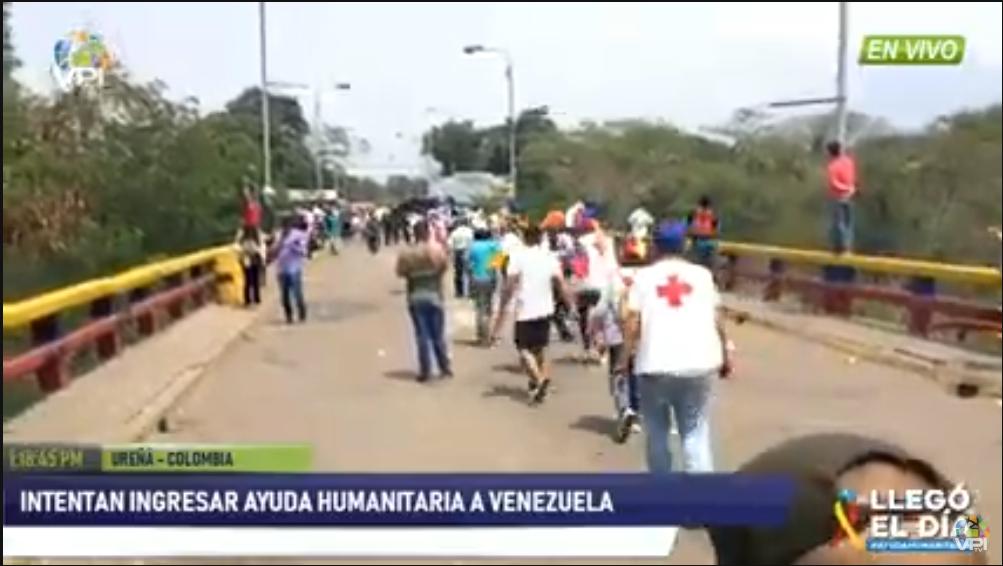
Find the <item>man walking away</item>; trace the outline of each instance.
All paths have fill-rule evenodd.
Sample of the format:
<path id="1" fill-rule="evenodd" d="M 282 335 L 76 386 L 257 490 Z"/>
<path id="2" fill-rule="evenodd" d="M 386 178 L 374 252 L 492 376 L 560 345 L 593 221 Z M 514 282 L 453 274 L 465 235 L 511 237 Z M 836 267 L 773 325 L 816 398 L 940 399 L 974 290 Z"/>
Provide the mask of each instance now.
<path id="1" fill-rule="evenodd" d="M 448 266 L 448 261 L 441 247 L 431 242 L 430 229 L 426 222 L 420 221 L 415 225 L 414 233 L 417 244 L 404 250 L 399 254 L 396 265 L 396 274 L 406 280 L 408 308 L 414 329 L 419 362 L 419 372 L 418 381 L 423 383 L 429 381 L 431 374 L 431 357 L 433 353 L 443 378 L 453 377 L 444 337 L 445 316 L 443 306 L 442 278 Z"/>
<path id="2" fill-rule="evenodd" d="M 709 404 L 712 380 L 715 375 L 728 376 L 732 368 L 722 318 L 719 313 L 720 299 L 711 274 L 706 268 L 689 262 L 682 258 L 688 231 L 684 223 L 670 223 L 659 227 L 654 236 L 657 258 L 653 264 L 638 271 L 628 293 L 627 318 L 625 322 L 625 352 L 636 352 L 634 371 L 638 374 L 640 406 L 646 437 L 647 466 L 652 473 L 665 474 L 672 472 L 672 463 L 668 445 L 671 418 L 675 418 L 682 445 L 684 470 L 688 472 L 711 472 L 713 468 L 709 426 Z M 629 355 L 620 360 L 619 371 L 626 376 Z"/>
<path id="3" fill-rule="evenodd" d="M 556 287 L 568 305 L 573 301 L 563 277 L 559 263 L 541 244 L 542 232 L 537 226 L 529 226 L 524 233 L 524 248 L 511 257 L 498 316 L 491 337 L 497 339 L 507 306 L 512 299 L 516 299 L 515 343 L 524 367 L 530 378 L 528 392 L 531 403 L 538 404 L 544 401 L 549 388 L 549 375 L 545 353 L 549 341 L 551 318 L 554 313 L 553 293 Z"/>
<path id="4" fill-rule="evenodd" d="M 574 251 L 574 241 L 563 229 L 563 222 L 561 222 L 560 227 L 551 229 L 546 232 L 548 247 L 550 252 L 561 265 L 562 273 L 566 281 L 571 277 L 572 273 L 570 262 Z M 552 321 L 563 343 L 569 343 L 574 341 L 574 336 L 568 326 L 568 319 L 570 314 L 563 300 L 558 293 L 554 294 L 555 311 Z"/>
<path id="5" fill-rule="evenodd" d="M 715 269 L 715 261 L 718 243 L 719 222 L 710 197 L 705 195 L 701 197 L 696 208 L 690 214 L 687 222 L 692 244 L 691 252 L 694 262 L 707 268 L 713 273 Z"/>
<path id="6" fill-rule="evenodd" d="M 611 241 L 605 234 L 597 221 L 588 218 L 585 222 L 585 234 L 579 238 L 577 255 L 572 261 L 572 267 L 577 284 L 576 291 L 576 305 L 580 331 L 584 353 L 587 361 L 593 363 L 601 363 L 601 358 L 593 349 L 592 338 L 588 326 L 592 309 L 597 306 L 602 296 L 602 292 L 619 269 L 615 251 Z"/>
<path id="7" fill-rule="evenodd" d="M 496 257 L 501 253 L 501 247 L 498 241 L 493 239 L 490 232 L 485 228 L 475 232 L 474 240 L 467 253 L 466 264 L 469 268 L 471 293 L 475 308 L 477 340 L 483 345 L 489 344 L 490 336 L 490 324 L 493 313 L 492 304 L 497 281 L 497 271 L 494 267 Z"/>
<path id="8" fill-rule="evenodd" d="M 474 233 L 470 226 L 464 221 L 459 221 L 449 235 L 447 243 L 453 257 L 454 296 L 458 298 L 467 297 L 468 275 L 467 253 L 474 239 Z"/>
<path id="9" fill-rule="evenodd" d="M 332 207 L 327 210 L 324 220 L 325 231 L 330 253 L 335 256 L 339 253 L 342 230 L 340 213 L 336 208 Z"/>
<path id="10" fill-rule="evenodd" d="M 282 301 L 286 322 L 292 324 L 294 320 L 294 304 L 300 322 L 306 321 L 307 311 L 304 297 L 303 282 L 303 267 L 308 255 L 309 238 L 305 218 L 298 216 L 294 218 L 285 218 L 283 232 L 277 243 L 277 253 L 278 275 Z"/>
<path id="11" fill-rule="evenodd" d="M 245 226 L 238 233 L 235 242 L 239 250 L 244 282 L 244 304 L 249 307 L 260 304 L 261 300 L 260 293 L 261 283 L 265 262 L 265 243 L 258 228 L 254 226 Z"/>
<path id="12" fill-rule="evenodd" d="M 630 434 L 641 431 L 638 418 L 639 402 L 637 376 L 634 370 L 634 356 L 625 350 L 623 333 L 624 315 L 626 308 L 626 294 L 633 280 L 633 269 L 625 268 L 613 280 L 610 288 L 597 308 L 593 312 L 593 316 L 600 328 L 600 335 L 609 357 L 609 384 L 617 420 L 616 441 L 625 442 Z M 623 358 L 628 357 L 624 367 Z M 620 370 L 626 366 L 626 373 Z"/>
<path id="13" fill-rule="evenodd" d="M 854 238 L 854 218 L 853 201 L 857 193 L 856 166 L 853 158 L 845 153 L 841 144 L 837 140 L 827 144 L 827 149 L 829 160 L 827 167 L 828 191 L 831 218 L 830 231 L 830 240 L 833 251 L 838 254 L 852 253 Z"/>

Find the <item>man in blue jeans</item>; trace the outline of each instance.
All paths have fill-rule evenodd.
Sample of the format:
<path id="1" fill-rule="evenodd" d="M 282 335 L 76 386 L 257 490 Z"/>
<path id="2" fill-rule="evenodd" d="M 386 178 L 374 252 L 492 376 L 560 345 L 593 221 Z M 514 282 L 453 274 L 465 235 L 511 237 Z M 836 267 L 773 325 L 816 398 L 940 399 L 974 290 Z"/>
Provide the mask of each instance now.
<path id="1" fill-rule="evenodd" d="M 278 266 L 278 276 L 284 313 L 287 323 L 292 324 L 294 320 L 293 308 L 295 303 L 297 317 L 300 322 L 305 321 L 307 315 L 303 289 L 303 267 L 309 253 L 309 238 L 305 220 L 301 217 L 284 219 L 282 233 L 277 243 L 277 253 L 276 262 Z"/>
<path id="2" fill-rule="evenodd" d="M 443 378 L 452 377 L 451 365 L 445 343 L 442 280 L 448 266 L 447 256 L 442 246 L 431 241 L 429 225 L 423 220 L 415 225 L 414 232 L 416 244 L 402 251 L 398 257 L 396 267 L 396 274 L 406 280 L 408 308 L 414 328 L 420 367 L 418 381 L 423 383 L 429 381 L 431 374 L 431 358 L 433 354 Z"/>
<path id="3" fill-rule="evenodd" d="M 711 387 L 715 376 L 728 377 L 732 368 L 720 310 L 720 298 L 710 271 L 683 258 L 688 230 L 684 222 L 672 222 L 660 226 L 653 237 L 656 255 L 655 262 L 637 272 L 628 293 L 624 352 L 636 352 L 634 370 L 638 376 L 641 415 L 646 435 L 646 455 L 649 472 L 663 474 L 672 472 L 672 461 L 668 446 L 669 431 L 674 418 L 682 443 L 684 472 L 704 473 L 713 471 L 709 422 Z M 622 357 L 620 371 L 626 372 L 629 355 Z"/>

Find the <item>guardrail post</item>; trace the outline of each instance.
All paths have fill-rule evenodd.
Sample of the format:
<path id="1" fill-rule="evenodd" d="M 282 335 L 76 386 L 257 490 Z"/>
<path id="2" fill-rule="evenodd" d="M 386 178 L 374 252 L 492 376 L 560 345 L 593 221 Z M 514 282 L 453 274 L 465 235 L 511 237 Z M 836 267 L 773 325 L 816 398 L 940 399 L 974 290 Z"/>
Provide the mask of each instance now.
<path id="1" fill-rule="evenodd" d="M 932 320 L 933 310 L 928 300 L 936 296 L 936 282 L 933 278 L 917 276 L 911 278 L 905 288 L 914 295 L 909 306 L 909 312 L 910 316 L 909 329 L 911 333 L 924 337 L 928 335 Z"/>
<path id="2" fill-rule="evenodd" d="M 724 290 L 730 292 L 734 290 L 737 284 L 738 273 L 737 272 L 739 259 L 737 255 L 731 254 L 724 254 L 724 266 L 721 272 L 721 285 Z"/>
<path id="3" fill-rule="evenodd" d="M 117 330 L 113 330 L 97 338 L 95 342 L 97 355 L 102 362 L 116 356 L 121 347 L 121 339 Z M 90 312 L 90 316 L 91 320 L 98 320 L 106 318 L 113 315 L 114 311 L 113 304 L 115 299 L 111 296 L 97 298 L 91 303 Z"/>
<path id="4" fill-rule="evenodd" d="M 204 304 L 206 300 L 206 292 L 204 288 L 199 288 L 192 296 L 192 302 L 193 308 L 201 308 Z M 195 281 L 201 278 L 205 271 L 203 265 L 194 265 L 189 271 L 189 275 L 188 277 L 189 281 Z"/>
<path id="5" fill-rule="evenodd" d="M 769 270 L 770 278 L 765 287 L 763 297 L 764 301 L 778 301 L 782 295 L 783 289 L 783 281 L 786 268 L 786 264 L 783 260 L 776 258 L 771 258 L 769 262 Z"/>
<path id="6" fill-rule="evenodd" d="M 153 312 L 144 312 L 135 316 L 136 323 L 138 332 L 140 336 L 147 337 L 155 333 L 156 327 L 156 320 Z M 139 303 L 146 299 L 149 295 L 149 289 L 145 287 L 133 289 L 129 295 L 129 300 L 132 305 Z"/>
<path id="7" fill-rule="evenodd" d="M 37 374 L 38 383 L 41 390 L 47 393 L 61 389 L 68 379 L 69 375 L 68 359 L 64 355 L 60 354 L 49 358 L 42 367 L 38 369 Z M 52 315 L 31 322 L 31 333 L 33 346 L 38 347 L 59 339 L 61 332 L 58 315 Z"/>
<path id="8" fill-rule="evenodd" d="M 185 299 L 179 299 L 168 304 L 166 310 L 173 322 L 179 319 L 184 315 L 184 307 Z M 183 277 L 181 273 L 178 273 L 165 278 L 164 290 L 170 290 L 175 289 L 183 284 Z"/>
<path id="9" fill-rule="evenodd" d="M 856 277 L 856 270 L 852 266 L 842 265 L 828 265 L 823 267 L 823 279 L 826 284 L 826 288 L 823 294 L 823 309 L 829 314 L 849 317 L 852 313 L 852 297 L 848 288 L 854 284 Z"/>

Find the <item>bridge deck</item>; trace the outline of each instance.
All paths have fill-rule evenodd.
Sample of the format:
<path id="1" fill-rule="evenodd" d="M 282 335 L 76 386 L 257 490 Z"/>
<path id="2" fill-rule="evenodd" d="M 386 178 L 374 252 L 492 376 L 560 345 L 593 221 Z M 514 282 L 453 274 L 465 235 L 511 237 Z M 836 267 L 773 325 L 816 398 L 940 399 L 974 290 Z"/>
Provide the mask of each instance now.
<path id="1" fill-rule="evenodd" d="M 290 327 L 281 324 L 277 306 L 266 305 L 257 324 L 225 354 L 171 416 L 172 431 L 150 440 L 223 442 L 284 441 L 308 442 L 314 446 L 317 469 L 339 471 L 618 471 L 644 468 L 640 438 L 620 446 L 610 440 L 612 410 L 603 370 L 568 362 L 576 348 L 563 345 L 555 347 L 555 394 L 544 407 L 528 408 L 523 398 L 524 378 L 512 371 L 515 356 L 509 344 L 487 351 L 465 345 L 472 335 L 472 313 L 464 303 L 450 304 L 449 329 L 457 376 L 453 381 L 422 386 L 414 382 L 410 324 L 402 304 L 401 285 L 391 277 L 392 255 L 385 251 L 374 260 L 360 249 L 352 249 L 340 258 L 316 262 L 305 281 L 312 318 L 306 325 Z M 1001 423 L 998 405 L 985 399 L 960 400 L 912 373 L 863 361 L 852 364 L 844 352 L 746 324 L 733 329 L 739 349 L 737 378 L 717 387 L 713 424 L 719 469 L 732 469 L 762 449 L 786 438 L 808 432 L 844 430 L 876 435 L 898 441 L 980 489 L 990 525 L 1001 519 L 999 472 Z M 672 562 L 711 562 L 712 558 L 704 536 L 689 531 L 682 536 Z M 993 548 L 993 561 L 1000 561 L 998 545 Z"/>

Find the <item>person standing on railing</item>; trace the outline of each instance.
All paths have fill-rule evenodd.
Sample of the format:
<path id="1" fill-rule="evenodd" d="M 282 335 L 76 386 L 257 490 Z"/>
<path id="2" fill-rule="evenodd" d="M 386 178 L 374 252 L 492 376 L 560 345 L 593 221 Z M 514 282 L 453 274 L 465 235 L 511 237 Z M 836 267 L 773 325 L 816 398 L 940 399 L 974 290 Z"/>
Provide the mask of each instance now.
<path id="1" fill-rule="evenodd" d="M 307 309 L 304 296 L 303 281 L 303 268 L 309 252 L 309 238 L 306 221 L 301 215 L 293 218 L 286 218 L 283 223 L 283 229 L 281 235 L 276 244 L 276 261 L 278 268 L 278 276 L 283 308 L 287 324 L 292 324 L 294 320 L 294 306 L 300 322 L 306 321 Z"/>
<path id="2" fill-rule="evenodd" d="M 828 194 L 830 202 L 830 241 L 833 251 L 838 254 L 851 253 L 854 241 L 854 216 L 853 201 L 858 191 L 856 173 L 856 165 L 852 157 L 845 153 L 842 143 L 835 141 L 827 143 L 827 151 L 829 158 L 827 166 Z"/>
<path id="3" fill-rule="evenodd" d="M 260 292 L 265 263 L 265 253 L 266 249 L 264 240 L 259 229 L 254 226 L 245 226 L 238 231 L 235 242 L 239 250 L 244 282 L 244 305 L 250 307 L 261 303 Z"/>
<path id="4" fill-rule="evenodd" d="M 249 186 L 245 188 L 243 195 L 244 197 L 242 216 L 243 226 L 252 227 L 260 229 L 262 220 L 262 208 L 255 190 L 253 187 Z"/>

